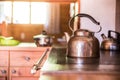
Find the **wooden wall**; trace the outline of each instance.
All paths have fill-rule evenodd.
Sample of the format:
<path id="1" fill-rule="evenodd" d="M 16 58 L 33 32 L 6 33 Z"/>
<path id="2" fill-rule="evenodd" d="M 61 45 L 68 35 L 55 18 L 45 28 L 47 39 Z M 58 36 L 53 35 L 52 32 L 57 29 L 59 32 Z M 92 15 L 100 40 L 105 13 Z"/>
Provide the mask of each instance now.
<path id="1" fill-rule="evenodd" d="M 37 25 L 25 24 L 12 24 L 8 25 L 8 31 L 9 35 L 14 37 L 16 39 L 23 42 L 33 42 L 34 41 L 33 38 L 34 35 L 40 34 L 43 29 L 43 25 L 39 25 L 35 24 Z"/>
<path id="2" fill-rule="evenodd" d="M 69 4 L 67 5 L 61 5 L 60 9 L 61 7 L 60 15 L 61 13 L 60 21 L 60 25 L 61 29 L 60 27 L 61 31 L 61 34 L 64 35 L 64 32 L 68 32 L 70 34 L 73 32 L 69 29 L 69 25 L 68 25 L 70 18 L 70 10 L 69 12 L 70 9 Z"/>
<path id="3" fill-rule="evenodd" d="M 9 35 L 14 37 L 16 39 L 22 42 L 34 42 L 33 37 L 35 35 L 41 34 L 41 32 L 44 28 L 44 25 L 40 24 L 8 24 L 8 31 Z M 69 30 L 68 24 L 70 17 L 70 13 L 69 8 L 70 10 L 70 5 L 68 4 L 69 5 L 65 4 L 67 5 L 61 4 L 60 9 L 60 34 L 48 34 L 54 36 L 55 36 L 56 39 L 55 40 L 58 38 L 62 38 L 60 37 L 64 36 L 64 32 L 66 32 L 71 33 L 70 28 Z"/>
<path id="4" fill-rule="evenodd" d="M 118 32 L 120 32 L 120 0 L 116 0 L 116 22 L 115 20 L 116 24 L 115 22 L 116 26 L 115 24 L 115 30 Z"/>

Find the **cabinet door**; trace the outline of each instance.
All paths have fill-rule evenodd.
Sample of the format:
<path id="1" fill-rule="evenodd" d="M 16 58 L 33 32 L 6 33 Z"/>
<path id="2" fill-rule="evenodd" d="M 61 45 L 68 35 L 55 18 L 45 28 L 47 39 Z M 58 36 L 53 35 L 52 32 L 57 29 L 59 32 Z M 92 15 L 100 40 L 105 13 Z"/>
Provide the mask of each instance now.
<path id="1" fill-rule="evenodd" d="M 33 75 L 32 73 L 31 75 L 31 67 L 10 67 L 10 76 L 14 77 L 12 76 L 16 77 L 20 76 L 18 77 L 25 77 L 23 76 L 28 77 L 39 77 L 40 75 L 40 70 L 36 72 L 37 73 Z"/>
<path id="2" fill-rule="evenodd" d="M 7 80 L 8 76 L 8 67 L 0 67 L 0 80 Z"/>
<path id="3" fill-rule="evenodd" d="M 5 77 L 0 77 L 0 80 L 7 80 L 7 78 Z"/>
<path id="4" fill-rule="evenodd" d="M 39 80 L 39 78 L 37 77 L 11 77 L 11 80 Z"/>
<path id="5" fill-rule="evenodd" d="M 31 52 L 25 51 L 27 52 L 23 51 L 11 51 L 10 54 L 10 66 L 31 66 L 32 67 L 38 60 L 41 56 L 42 56 L 43 52 L 38 52 L 32 51 L 34 52 L 30 51 Z M 43 63 L 41 65 L 45 62 L 48 56 L 48 54 L 47 54 L 43 61 Z"/>
<path id="6" fill-rule="evenodd" d="M 10 52 L 6 51 L 0 51 L 0 66 L 8 66 L 8 53 Z"/>
<path id="7" fill-rule="evenodd" d="M 0 76 L 7 76 L 8 74 L 8 67 L 0 67 Z"/>

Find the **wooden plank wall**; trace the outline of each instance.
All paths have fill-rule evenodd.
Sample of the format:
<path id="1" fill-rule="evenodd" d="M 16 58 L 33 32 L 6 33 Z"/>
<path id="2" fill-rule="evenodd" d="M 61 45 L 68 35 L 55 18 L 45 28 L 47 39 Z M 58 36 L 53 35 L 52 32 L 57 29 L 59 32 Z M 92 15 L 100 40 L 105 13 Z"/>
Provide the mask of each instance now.
<path id="1" fill-rule="evenodd" d="M 41 34 L 41 32 L 44 28 L 44 25 L 40 24 L 9 24 L 8 27 L 8 31 L 9 35 L 14 37 L 16 39 L 23 42 L 33 42 L 34 41 L 33 38 L 34 35 Z M 57 38 L 62 38 L 60 37 L 64 36 L 64 32 L 66 32 L 71 33 L 70 28 L 69 30 L 68 24 L 70 17 L 69 4 L 67 5 L 61 4 L 60 9 L 61 9 L 60 12 L 60 32 L 61 30 L 60 34 L 50 34 L 48 35 L 55 36 L 56 39 L 54 40 L 57 40 Z"/>
<path id="2" fill-rule="evenodd" d="M 43 29 L 43 25 L 41 24 L 42 25 L 38 24 L 40 25 L 35 24 L 37 25 L 27 24 L 12 24 L 8 25 L 8 31 L 9 35 L 14 37 L 16 39 L 23 42 L 33 42 L 34 41 L 33 38 L 34 35 L 37 35 L 41 33 Z"/>
<path id="3" fill-rule="evenodd" d="M 115 27 L 115 30 L 118 32 L 120 32 L 120 0 L 116 0 L 116 18 L 115 16 L 116 20 L 115 23 L 116 21 L 115 25 L 116 23 Z"/>

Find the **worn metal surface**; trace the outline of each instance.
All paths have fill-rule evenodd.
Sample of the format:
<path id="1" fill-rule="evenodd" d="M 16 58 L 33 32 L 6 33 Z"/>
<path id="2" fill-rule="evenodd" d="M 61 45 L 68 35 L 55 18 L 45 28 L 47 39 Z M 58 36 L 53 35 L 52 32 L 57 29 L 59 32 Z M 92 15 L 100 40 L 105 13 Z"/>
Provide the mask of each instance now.
<path id="1" fill-rule="evenodd" d="M 42 78 L 45 78 L 51 75 L 52 75 L 48 80 L 52 80 L 53 75 L 53 77 L 56 77 L 56 79 L 53 79 L 53 80 L 57 80 L 61 76 L 61 77 L 65 77 L 65 75 L 69 76 L 69 78 L 71 74 L 74 75 L 74 74 L 81 76 L 79 75 L 84 75 L 88 74 L 95 78 L 95 75 L 99 75 L 98 78 L 101 77 L 101 79 L 96 79 L 99 80 L 103 80 L 108 78 L 110 80 L 119 80 L 120 78 L 118 75 L 120 74 L 120 53 L 118 50 L 117 52 L 113 51 L 100 51 L 100 57 L 95 59 L 93 58 L 92 58 L 87 59 L 83 58 L 82 57 L 80 61 L 84 61 L 83 62 L 79 64 L 70 64 L 68 58 L 66 56 L 66 49 L 64 48 L 53 48 L 48 59 L 44 65 L 41 70 L 41 76 L 42 76 L 40 80 L 45 80 Z M 102 79 L 102 77 L 104 74 L 107 78 Z M 69 79 L 70 80 L 79 80 L 79 78 L 77 79 L 75 79 L 76 77 L 72 79 Z M 81 79 L 84 80 L 88 80 L 89 78 L 87 79 Z M 94 79 L 89 79 L 92 80 L 96 80 Z M 56 76 L 60 75 L 59 77 Z M 85 60 L 85 63 L 82 63 L 84 62 Z M 67 80 L 68 80 L 68 79 L 64 79 Z"/>

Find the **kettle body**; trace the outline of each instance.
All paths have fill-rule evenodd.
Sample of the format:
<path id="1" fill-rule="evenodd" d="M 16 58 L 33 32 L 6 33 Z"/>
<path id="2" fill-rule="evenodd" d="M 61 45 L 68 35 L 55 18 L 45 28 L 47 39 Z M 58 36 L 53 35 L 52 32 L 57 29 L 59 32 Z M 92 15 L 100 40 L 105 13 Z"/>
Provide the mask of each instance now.
<path id="1" fill-rule="evenodd" d="M 120 41 L 119 36 L 120 38 L 120 33 L 119 33 L 115 31 L 109 30 L 108 33 L 108 37 L 107 37 L 103 34 L 101 34 L 101 35 L 103 39 L 102 43 L 101 44 L 101 49 L 103 50 L 116 51 L 120 50 Z M 116 36 L 114 39 L 113 36 L 110 34 L 115 33 L 115 37 Z"/>
<path id="2" fill-rule="evenodd" d="M 120 50 L 120 44 L 119 44 L 115 41 L 112 39 L 105 39 L 103 42 L 102 40 L 101 47 L 102 50 L 106 50 L 115 51 Z"/>
<path id="3" fill-rule="evenodd" d="M 86 58 L 93 57 L 99 57 L 99 51 L 100 53 L 99 48 L 99 41 L 98 40 L 94 35 L 95 32 L 92 32 L 88 30 L 84 29 L 79 29 L 74 32 L 74 35 L 71 36 L 68 42 L 67 53 L 67 57 L 73 58 L 77 58 L 86 57 Z M 100 24 L 95 20 L 94 21 L 94 17 L 93 19 L 90 15 L 84 14 L 79 14 L 76 16 L 81 17 L 87 17 L 91 19 L 92 21 L 98 25 Z M 101 30 L 101 26 L 100 29 L 98 32 L 102 31 Z"/>
<path id="4" fill-rule="evenodd" d="M 66 56 L 71 57 L 99 57 L 99 42 L 97 38 L 91 33 L 90 32 L 88 33 L 93 35 L 83 36 L 76 36 L 76 35 L 72 37 L 71 38 L 68 43 L 68 55 Z"/>

